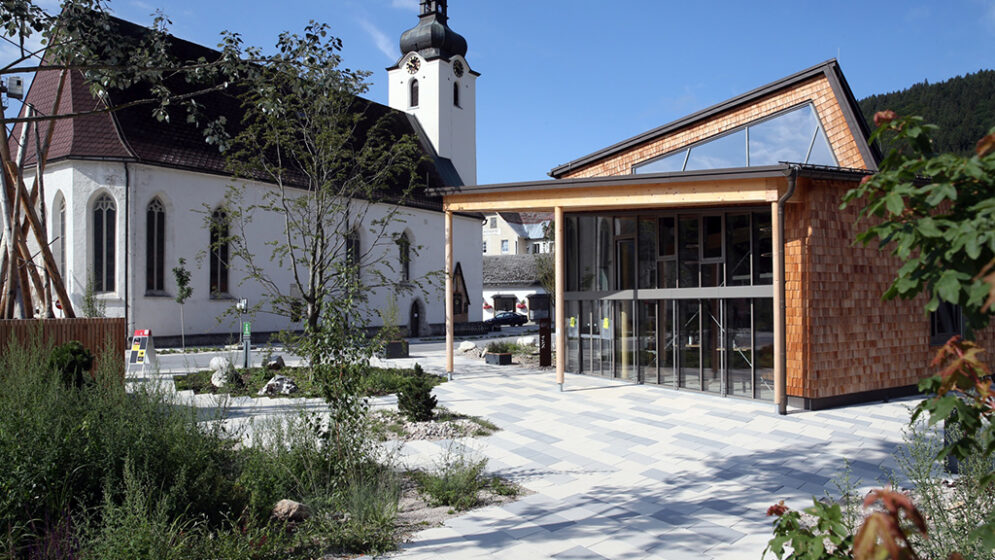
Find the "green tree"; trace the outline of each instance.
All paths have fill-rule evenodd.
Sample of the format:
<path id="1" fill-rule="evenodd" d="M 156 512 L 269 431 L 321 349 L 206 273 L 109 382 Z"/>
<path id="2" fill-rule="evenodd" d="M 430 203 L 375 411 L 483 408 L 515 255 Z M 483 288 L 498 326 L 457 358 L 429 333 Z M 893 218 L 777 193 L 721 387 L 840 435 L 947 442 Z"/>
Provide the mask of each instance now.
<path id="1" fill-rule="evenodd" d="M 926 311 L 935 311 L 942 301 L 959 305 L 971 331 L 989 325 L 995 300 L 995 127 L 976 143 L 973 155 L 935 154 L 930 134 L 937 129 L 915 116 L 898 117 L 893 111 L 878 112 L 873 119 L 877 127 L 870 140 L 884 140 L 888 150 L 877 173 L 870 175 L 845 195 L 843 205 L 862 204 L 860 219 L 869 225 L 858 237 L 859 243 L 873 243 L 905 262 L 883 299 L 927 297 Z M 816 517 L 815 529 L 799 524 L 800 515 L 779 504 L 767 512 L 777 517 L 769 547 L 779 558 L 918 558 L 913 549 L 913 533 L 929 534 L 926 521 L 906 495 L 888 489 L 872 491 L 863 505 L 880 504 L 879 509 L 867 518 L 854 536 L 838 523 L 840 512 L 817 505 L 805 511 Z M 990 371 L 980 357 L 984 350 L 955 336 L 940 350 L 932 363 L 941 373 L 920 382 L 919 388 L 927 397 L 913 412 L 912 423 L 925 414 L 931 426 L 941 422 L 953 436 L 935 458 L 941 462 L 950 454 L 964 461 L 973 456 L 990 457 L 995 451 L 995 410 Z M 988 550 L 995 550 L 995 518 L 976 528 L 970 536 Z M 838 546 L 832 555 L 823 548 L 824 538 Z M 995 481 L 995 469 L 983 478 L 985 486 Z M 790 544 L 795 552 L 786 552 L 785 545 Z"/>
<path id="2" fill-rule="evenodd" d="M 172 271 L 177 288 L 175 300 L 180 306 L 181 340 L 181 346 L 185 351 L 185 324 L 183 311 L 185 302 L 192 294 L 193 290 L 190 286 L 191 275 L 189 271 L 185 266 L 185 259 L 181 256 L 178 260 L 178 265 L 172 269 Z"/>
<path id="3" fill-rule="evenodd" d="M 419 183 L 417 168 L 423 155 L 414 137 L 397 132 L 404 129 L 403 116 L 358 97 L 367 90 L 367 73 L 340 67 L 341 40 L 329 35 L 327 26 L 312 22 L 302 35 L 283 33 L 278 40 L 276 55 L 264 57 L 253 51 L 256 62 L 244 70 L 242 104 L 244 115 L 242 130 L 232 139 L 228 160 L 230 170 L 240 179 L 263 180 L 275 186 L 255 198 L 239 185 L 230 188 L 227 197 L 228 237 L 219 241 L 230 245 L 232 258 L 244 266 L 247 280 L 259 284 L 266 294 L 255 310 L 291 317 L 301 313 L 307 338 L 320 331 L 322 320 L 342 321 L 346 325 L 365 325 L 371 313 L 362 305 L 368 293 L 377 289 L 396 291 L 418 284 L 418 279 L 403 280 L 398 273 L 397 245 L 390 229 L 402 219 L 398 203 L 404 202 Z M 251 232 L 252 222 L 264 216 L 273 217 L 282 227 L 261 252 Z M 274 262 L 281 274 L 290 271 L 290 284 L 272 273 Z"/>

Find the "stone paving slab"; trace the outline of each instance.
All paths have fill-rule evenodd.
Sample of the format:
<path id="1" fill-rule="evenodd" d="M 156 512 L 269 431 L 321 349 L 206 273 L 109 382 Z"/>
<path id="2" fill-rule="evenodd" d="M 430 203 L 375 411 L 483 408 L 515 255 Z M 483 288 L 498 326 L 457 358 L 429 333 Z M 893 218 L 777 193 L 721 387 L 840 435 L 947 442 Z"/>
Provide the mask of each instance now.
<path id="1" fill-rule="evenodd" d="M 914 399 L 868 404 L 817 412 L 795 411 L 784 417 L 776 415 L 773 404 L 621 383 L 599 377 L 568 375 L 561 393 L 551 370 L 493 366 L 457 356 L 454 380 L 434 389 L 441 405 L 462 413 L 487 417 L 503 431 L 470 443 L 478 453 L 490 458 L 489 470 L 518 482 L 535 494 L 499 507 L 504 516 L 488 516 L 486 524 L 466 515 L 448 521 L 446 527 L 419 532 L 392 557 L 411 559 L 513 558 L 600 559 L 723 559 L 759 557 L 770 536 L 771 523 L 765 508 L 783 498 L 791 507 L 808 507 L 812 496 L 834 491 L 833 480 L 849 459 L 853 473 L 867 488 L 885 482 L 882 466 L 894 465 L 891 455 L 900 444 Z M 443 373 L 443 355 L 427 353 L 416 358 L 428 372 Z M 445 443 L 429 442 L 406 456 L 443 451 Z"/>
<path id="2" fill-rule="evenodd" d="M 812 496 L 834 491 L 833 480 L 849 459 L 852 475 L 869 488 L 885 480 L 883 469 L 894 465 L 892 454 L 900 444 L 915 399 L 868 404 L 817 412 L 792 411 L 788 416 L 777 415 L 772 404 L 622 383 L 600 377 L 569 375 L 561 393 L 551 370 L 489 365 L 457 355 L 454 380 L 435 388 L 440 405 L 461 413 L 486 417 L 502 429 L 488 438 L 410 442 L 395 449 L 402 465 L 411 468 L 432 468 L 448 450 L 462 448 L 489 459 L 488 469 L 535 492 L 517 501 L 472 512 L 450 519 L 445 526 L 420 531 L 393 556 L 405 559 L 636 559 L 731 559 L 759 557 L 770 536 L 771 520 L 764 515 L 768 506 L 782 499 L 793 508 L 809 507 Z M 204 420 L 212 420 L 218 406 L 226 407 L 229 427 L 250 431 L 254 422 L 324 406 L 320 399 L 225 399 L 183 391 L 176 394 L 176 403 L 198 407 Z M 393 364 L 410 368 L 417 361 L 429 372 L 444 375 L 444 354 L 414 347 L 412 357 Z M 172 387 L 171 376 L 182 367 L 160 378 L 129 376 L 129 384 L 165 383 Z M 373 408 L 395 406 L 394 398 L 372 399 Z"/>

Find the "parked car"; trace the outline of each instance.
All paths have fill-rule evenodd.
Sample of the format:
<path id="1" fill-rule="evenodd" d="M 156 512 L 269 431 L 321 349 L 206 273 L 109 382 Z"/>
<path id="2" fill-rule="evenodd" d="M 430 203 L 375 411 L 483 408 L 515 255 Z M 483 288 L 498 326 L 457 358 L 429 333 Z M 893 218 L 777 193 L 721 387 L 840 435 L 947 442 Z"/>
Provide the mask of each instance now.
<path id="1" fill-rule="evenodd" d="M 489 326 L 492 327 L 503 325 L 522 326 L 529 320 L 526 316 L 515 312 L 507 311 L 497 313 L 493 318 L 485 320 L 484 323 Z"/>

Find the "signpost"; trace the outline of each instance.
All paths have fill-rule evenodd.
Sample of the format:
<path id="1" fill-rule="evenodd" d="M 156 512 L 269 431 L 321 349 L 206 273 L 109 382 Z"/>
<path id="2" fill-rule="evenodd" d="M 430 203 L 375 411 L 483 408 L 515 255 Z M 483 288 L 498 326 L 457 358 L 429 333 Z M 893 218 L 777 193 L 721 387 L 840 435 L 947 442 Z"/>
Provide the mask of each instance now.
<path id="1" fill-rule="evenodd" d="M 148 365 L 154 363 L 157 365 L 157 358 L 150 329 L 136 329 L 134 333 L 127 366 L 128 372 L 139 369 L 144 374 Z"/>
<path id="2" fill-rule="evenodd" d="M 243 369 L 249 369 L 251 362 L 250 358 L 251 338 L 251 321 L 241 321 L 242 326 L 241 337 L 243 356 Z M 238 309 L 241 320 L 243 313 L 248 309 L 248 303 L 247 299 L 243 298 L 237 302 L 236 307 Z"/>

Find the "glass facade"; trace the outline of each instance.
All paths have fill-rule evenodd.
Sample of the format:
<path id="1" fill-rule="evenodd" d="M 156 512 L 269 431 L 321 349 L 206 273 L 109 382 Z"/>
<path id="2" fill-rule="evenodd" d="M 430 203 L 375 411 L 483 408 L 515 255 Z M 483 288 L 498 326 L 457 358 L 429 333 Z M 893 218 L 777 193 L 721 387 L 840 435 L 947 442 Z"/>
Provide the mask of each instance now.
<path id="1" fill-rule="evenodd" d="M 804 163 L 831 166 L 838 165 L 825 133 L 812 104 L 806 104 L 710 138 L 634 167 L 633 173 L 656 173 L 728 168 L 735 168 L 776 165 L 782 162 Z"/>
<path id="2" fill-rule="evenodd" d="M 567 341 L 567 369 L 576 372 L 732 396 L 771 400 L 773 395 L 773 310 L 771 213 L 766 207 L 727 209 L 697 209 L 689 211 L 598 214 L 567 214 L 564 226 Z"/>

